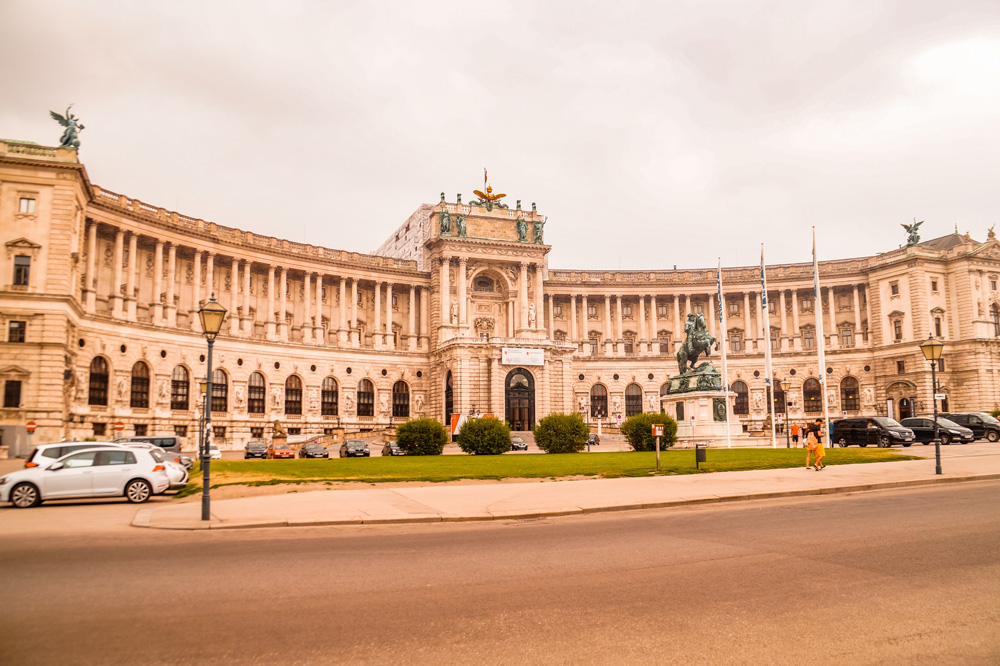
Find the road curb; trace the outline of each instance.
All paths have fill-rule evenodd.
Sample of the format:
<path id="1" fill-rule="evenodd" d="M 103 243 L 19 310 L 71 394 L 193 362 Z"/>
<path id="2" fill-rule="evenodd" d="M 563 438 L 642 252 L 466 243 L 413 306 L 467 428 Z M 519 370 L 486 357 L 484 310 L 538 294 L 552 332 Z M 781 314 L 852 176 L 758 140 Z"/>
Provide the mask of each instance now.
<path id="1" fill-rule="evenodd" d="M 484 522 L 504 520 L 524 520 L 560 516 L 682 507 L 712 504 L 875 491 L 901 488 L 980 481 L 1000 480 L 1000 472 L 970 476 L 934 478 L 864 484 L 855 484 L 836 487 L 712 496 L 647 503 L 584 507 L 561 507 L 550 510 L 526 510 L 522 512 L 491 512 L 471 514 L 424 514 L 419 516 L 386 518 L 357 516 L 349 519 L 329 520 L 290 519 L 280 520 L 224 522 L 214 519 L 207 524 L 197 520 L 169 525 L 157 525 L 152 523 L 153 509 L 139 509 L 131 523 L 132 527 L 169 530 L 227 530 L 284 527 L 302 527 L 415 524 L 447 522 Z"/>

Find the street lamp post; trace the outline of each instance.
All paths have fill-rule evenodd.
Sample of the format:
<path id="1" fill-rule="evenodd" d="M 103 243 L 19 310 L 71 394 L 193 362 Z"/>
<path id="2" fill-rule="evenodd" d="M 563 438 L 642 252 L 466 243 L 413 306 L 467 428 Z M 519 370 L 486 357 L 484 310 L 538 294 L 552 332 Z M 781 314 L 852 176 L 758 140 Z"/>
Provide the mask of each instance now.
<path id="1" fill-rule="evenodd" d="M 934 339 L 932 335 L 928 340 L 921 344 L 920 348 L 926 360 L 930 361 L 932 376 L 933 429 L 934 433 L 933 437 L 935 446 L 936 468 L 936 475 L 942 475 L 940 452 L 940 447 L 939 428 L 937 420 L 937 405 L 936 392 L 937 388 L 936 379 L 936 366 L 941 357 L 944 345 L 941 341 Z"/>
<path id="2" fill-rule="evenodd" d="M 208 343 L 206 378 L 205 410 L 203 433 L 204 441 L 201 453 L 201 460 L 203 475 L 202 521 L 210 521 L 210 450 L 212 382 L 212 356 L 214 341 L 220 330 L 227 311 L 221 304 L 217 303 L 212 294 L 209 302 L 198 311 L 204 334 Z"/>
<path id="3" fill-rule="evenodd" d="M 789 431 L 790 427 L 790 423 L 787 396 L 790 389 L 790 382 L 786 379 L 782 379 L 780 382 L 780 386 L 782 390 L 783 399 L 784 421 L 784 427 L 786 435 L 786 448 L 790 448 L 790 435 Z"/>

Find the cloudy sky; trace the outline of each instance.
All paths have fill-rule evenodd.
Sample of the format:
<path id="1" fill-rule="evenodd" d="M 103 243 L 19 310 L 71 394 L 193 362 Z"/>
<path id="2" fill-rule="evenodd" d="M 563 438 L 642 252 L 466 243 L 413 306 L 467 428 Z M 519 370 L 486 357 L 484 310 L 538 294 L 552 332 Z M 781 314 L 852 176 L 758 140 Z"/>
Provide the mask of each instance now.
<path id="1" fill-rule="evenodd" d="M 821 259 L 861 256 L 895 248 L 906 238 L 900 224 L 922 219 L 924 240 L 959 230 L 981 240 L 1000 215 L 1000 3 L 995 0 L 840 0 L 833 2 L 710 0 L 659 2 L 317 2 L 183 2 L 0 0 L 0 137 L 57 145 L 62 130 L 47 114 L 71 104 L 85 124 L 80 155 L 94 183 L 152 204 L 254 232 L 356 251 L 374 250 L 417 206 L 462 192 L 467 202 L 488 167 L 492 186 L 546 214 L 552 268 L 659 268 L 754 264 L 764 242 L 769 263 L 810 260 L 810 226 L 816 225 Z"/>

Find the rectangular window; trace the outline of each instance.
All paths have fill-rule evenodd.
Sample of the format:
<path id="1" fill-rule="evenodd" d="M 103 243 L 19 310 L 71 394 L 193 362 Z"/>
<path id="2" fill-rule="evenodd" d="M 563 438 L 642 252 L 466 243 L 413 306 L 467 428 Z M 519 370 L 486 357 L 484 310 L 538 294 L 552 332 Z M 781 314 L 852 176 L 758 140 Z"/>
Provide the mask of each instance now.
<path id="1" fill-rule="evenodd" d="M 800 301 L 800 312 L 811 312 L 813 309 L 813 299 L 810 297 L 803 297 Z"/>
<path id="2" fill-rule="evenodd" d="M 772 351 L 778 351 L 779 347 L 779 342 L 778 337 L 776 333 L 772 333 L 770 340 L 770 347 Z"/>
<path id="3" fill-rule="evenodd" d="M 997 280 L 995 279 L 991 279 L 990 282 L 990 289 L 993 291 L 997 291 Z"/>
<path id="4" fill-rule="evenodd" d="M 628 304 L 622 304 L 622 313 L 624 317 L 632 317 L 632 306 Z"/>
<path id="5" fill-rule="evenodd" d="M 897 374 L 904 374 L 905 372 L 905 361 L 901 360 L 900 360 L 896 362 L 897 370 Z"/>
<path id="6" fill-rule="evenodd" d="M 662 354 L 670 354 L 669 343 L 669 339 L 659 339 L 659 352 Z"/>
<path id="7" fill-rule="evenodd" d="M 841 329 L 841 345 L 844 347 L 854 347 L 854 341 L 853 330 L 849 329 Z"/>
<path id="8" fill-rule="evenodd" d="M 252 439 L 262 439 L 264 435 L 264 427 L 250 427 Z"/>
<path id="9" fill-rule="evenodd" d="M 704 307 L 701 303 L 697 303 L 692 305 L 692 311 L 696 314 L 704 314 Z"/>
<path id="10" fill-rule="evenodd" d="M 553 306 L 553 312 L 555 317 L 562 317 L 562 313 L 563 311 L 562 305 L 558 304 L 557 304 Z"/>
<path id="11" fill-rule="evenodd" d="M 597 318 L 597 305 L 587 305 L 587 316 L 593 318 Z"/>
<path id="12" fill-rule="evenodd" d="M 657 304 L 657 317 L 667 317 L 667 305 L 663 304 Z"/>
<path id="13" fill-rule="evenodd" d="M 935 317 L 934 326 L 935 324 L 935 333 L 936 337 L 942 337 L 942 326 L 940 317 Z"/>
<path id="14" fill-rule="evenodd" d="M 598 347 L 598 340 L 593 338 L 589 339 L 590 349 L 590 355 L 597 355 Z"/>
<path id="15" fill-rule="evenodd" d="M 398 310 L 398 296 L 395 294 L 393 294 L 392 299 L 392 306 L 391 306 L 393 310 Z"/>
<path id="16" fill-rule="evenodd" d="M 931 280 L 931 291 L 936 292 L 938 291 L 938 281 L 936 280 Z"/>
<path id="17" fill-rule="evenodd" d="M 19 205 L 19 213 L 35 213 L 36 207 L 36 200 L 33 198 L 25 197 L 21 197 Z"/>
<path id="18" fill-rule="evenodd" d="M 30 265 L 31 261 L 30 257 L 18 255 L 14 259 L 14 267 L 13 286 L 28 286 L 30 274 Z"/>
<path id="19" fill-rule="evenodd" d="M 187 437 L 187 425 L 176 425 L 173 427 L 174 431 L 174 435 L 180 437 Z"/>
<path id="20" fill-rule="evenodd" d="M 631 338 L 624 338 L 624 350 L 625 354 L 630 355 L 634 354 L 634 340 Z"/>
<path id="21" fill-rule="evenodd" d="M 324 435 L 331 435 L 335 434 L 334 432 L 335 428 L 324 428 Z"/>
<path id="22" fill-rule="evenodd" d="M 100 423 L 94 422 L 93 424 L 92 422 L 93 434 L 96 437 L 100 437 L 105 436 L 107 423 Z"/>
<path id="23" fill-rule="evenodd" d="M 212 430 L 213 438 L 224 439 L 226 435 L 226 426 L 212 426 Z"/>
<path id="24" fill-rule="evenodd" d="M 26 322 L 22 321 L 9 321 L 9 329 L 8 342 L 24 343 L 26 339 Z"/>
<path id="25" fill-rule="evenodd" d="M 730 335 L 730 344 L 732 352 L 738 352 L 742 351 L 742 343 L 741 336 L 737 334 Z"/>
<path id="26" fill-rule="evenodd" d="M 902 334 L 902 326 L 900 320 L 896 320 L 893 322 L 894 336 L 894 340 L 898 341 L 902 340 L 903 335 Z"/>
<path id="27" fill-rule="evenodd" d="M 945 370 L 945 362 L 944 358 L 940 358 L 938 361 L 938 371 L 940 372 L 944 372 Z"/>
<path id="28" fill-rule="evenodd" d="M 146 436 L 148 429 L 148 424 L 134 424 L 134 430 L 135 436 Z"/>
<path id="29" fill-rule="evenodd" d="M 740 307 L 738 302 L 728 302 L 728 315 L 739 315 L 740 311 Z"/>
<path id="30" fill-rule="evenodd" d="M 300 435 L 301 433 L 301 428 L 295 427 L 292 427 L 288 428 L 288 434 L 291 435 Z"/>
<path id="31" fill-rule="evenodd" d="M 899 294 L 899 288 L 898 283 L 891 283 L 890 287 L 890 291 L 892 296 L 898 296 Z"/>
<path id="32" fill-rule="evenodd" d="M 4 397 L 3 408 L 19 408 L 21 400 L 21 381 L 17 380 L 6 380 L 4 388 Z"/>
<path id="33" fill-rule="evenodd" d="M 814 330 L 808 329 L 803 331 L 802 336 L 802 343 L 804 349 L 814 349 L 816 346 L 816 342 Z"/>

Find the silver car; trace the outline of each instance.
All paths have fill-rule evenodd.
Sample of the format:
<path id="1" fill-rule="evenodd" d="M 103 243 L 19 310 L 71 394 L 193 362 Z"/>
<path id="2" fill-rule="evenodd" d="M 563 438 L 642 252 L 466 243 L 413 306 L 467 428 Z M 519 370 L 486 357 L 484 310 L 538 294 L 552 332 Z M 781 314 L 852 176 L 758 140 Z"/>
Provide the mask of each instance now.
<path id="1" fill-rule="evenodd" d="M 170 484 L 164 459 L 156 450 L 136 450 L 115 446 L 104 445 L 71 453 L 47 465 L 18 470 L 0 477 L 0 502 L 10 502 L 17 508 L 35 507 L 47 500 L 99 497 L 124 497 L 131 502 L 139 503 L 147 501 L 152 495 L 164 493 Z"/>
<path id="2" fill-rule="evenodd" d="M 182 464 L 175 461 L 170 454 L 159 447 L 150 444 L 137 442 L 120 444 L 126 448 L 142 450 L 154 450 L 160 453 L 163 458 L 170 484 L 169 490 L 178 490 L 186 486 L 189 479 L 189 475 L 187 467 Z"/>

